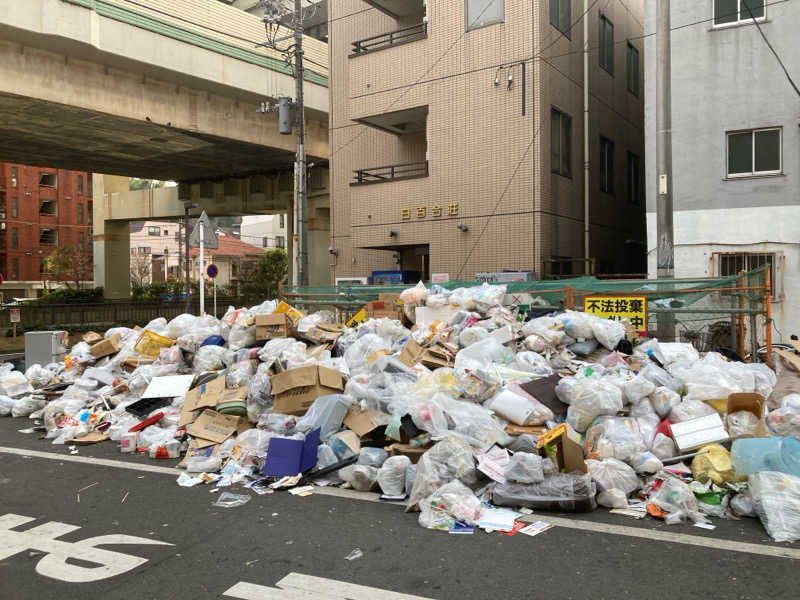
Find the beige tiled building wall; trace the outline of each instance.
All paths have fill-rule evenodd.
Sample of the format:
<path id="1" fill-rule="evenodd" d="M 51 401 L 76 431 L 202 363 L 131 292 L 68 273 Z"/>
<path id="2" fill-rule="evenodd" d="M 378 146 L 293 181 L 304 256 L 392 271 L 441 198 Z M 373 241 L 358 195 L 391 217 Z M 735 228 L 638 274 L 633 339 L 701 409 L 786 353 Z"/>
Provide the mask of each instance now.
<path id="1" fill-rule="evenodd" d="M 504 0 L 503 22 L 465 31 L 465 0 L 418 0 L 419 15 L 395 20 L 373 5 L 392 6 L 388 0 L 341 0 L 329 3 L 331 185 L 333 266 L 332 277 L 365 276 L 374 270 L 422 269 L 421 248 L 428 245 L 427 273 L 447 273 L 451 279 L 469 279 L 479 271 L 530 270 L 546 275 L 552 257 L 583 258 L 583 0 L 572 1 L 569 38 L 550 24 L 549 1 Z M 639 75 L 642 90 L 642 0 L 611 2 L 590 0 L 590 204 L 591 255 L 599 272 L 642 272 L 644 268 L 644 207 L 627 201 L 627 153 L 631 151 L 643 159 L 643 98 L 627 91 L 626 55 L 628 42 L 640 50 Z M 570 178 L 550 172 L 550 118 L 551 106 L 572 116 Z M 353 121 L 417 107 L 427 107 L 426 133 L 399 136 Z M 351 187 L 354 170 L 428 160 L 428 177 Z M 427 15 L 427 38 L 351 57 L 352 43 L 421 21 Z M 598 173 L 600 134 L 614 141 L 615 195 L 601 193 Z M 599 67 L 598 46 L 600 9 L 614 23 L 614 77 Z M 575 262 L 573 272 L 581 272 L 584 264 Z M 401 263 L 398 267 L 393 256 L 399 251 Z"/>

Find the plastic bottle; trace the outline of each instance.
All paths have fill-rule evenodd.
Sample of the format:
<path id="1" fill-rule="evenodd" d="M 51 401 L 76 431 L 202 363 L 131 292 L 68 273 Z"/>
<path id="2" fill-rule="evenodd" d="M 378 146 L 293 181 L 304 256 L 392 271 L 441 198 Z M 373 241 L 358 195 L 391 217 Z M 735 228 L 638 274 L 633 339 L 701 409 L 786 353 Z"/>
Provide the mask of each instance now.
<path id="1" fill-rule="evenodd" d="M 734 441 L 732 446 L 731 457 L 734 471 L 739 475 L 747 475 L 762 471 L 776 471 L 800 477 L 800 440 L 788 437 L 780 438 L 741 438 Z"/>
<path id="2" fill-rule="evenodd" d="M 120 438 L 120 451 L 124 453 L 131 453 L 136 451 L 138 434 L 137 432 L 125 432 Z"/>

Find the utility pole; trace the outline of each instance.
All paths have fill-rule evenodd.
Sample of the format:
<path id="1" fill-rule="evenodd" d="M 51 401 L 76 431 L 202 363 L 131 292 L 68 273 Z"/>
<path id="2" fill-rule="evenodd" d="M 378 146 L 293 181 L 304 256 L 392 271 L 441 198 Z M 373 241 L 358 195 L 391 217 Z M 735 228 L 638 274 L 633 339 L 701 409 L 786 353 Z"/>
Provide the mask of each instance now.
<path id="1" fill-rule="evenodd" d="M 189 212 L 191 209 L 196 207 L 196 205 L 190 202 L 184 202 L 184 220 L 183 224 L 184 234 L 185 277 L 184 290 L 186 296 L 185 301 L 185 312 L 190 314 L 190 294 L 191 290 L 190 283 L 190 247 L 189 238 L 190 234 L 189 225 Z"/>
<path id="2" fill-rule="evenodd" d="M 657 0 L 656 57 L 657 64 L 656 74 L 657 146 L 656 152 L 657 176 L 657 276 L 660 279 L 674 279 L 673 191 L 671 129 L 671 35 L 670 0 Z M 674 320 L 672 314 L 662 314 L 658 317 L 658 338 L 667 341 L 673 341 L 675 334 Z"/>
<path id="3" fill-rule="evenodd" d="M 267 34 L 267 42 L 258 45 L 268 47 L 283 53 L 289 63 L 293 65 L 296 97 L 294 103 L 288 98 L 278 98 L 278 105 L 271 106 L 263 102 L 259 112 L 278 112 L 279 134 L 291 134 L 291 127 L 288 115 L 291 108 L 295 110 L 296 156 L 294 173 L 297 208 L 297 270 L 296 285 L 308 286 L 307 179 L 307 165 L 304 142 L 303 39 L 303 21 L 302 0 L 294 0 L 293 34 L 276 38 L 282 19 L 288 14 L 283 0 L 263 0 L 265 14 L 263 18 Z M 285 48 L 279 47 L 279 43 L 293 38 L 293 44 Z"/>
<path id="4" fill-rule="evenodd" d="M 584 38 L 583 69 L 583 103 L 584 113 L 583 117 L 584 133 L 584 253 L 584 274 L 591 274 L 590 225 L 590 138 L 589 115 L 589 11 L 588 0 L 584 0 L 583 33 Z"/>

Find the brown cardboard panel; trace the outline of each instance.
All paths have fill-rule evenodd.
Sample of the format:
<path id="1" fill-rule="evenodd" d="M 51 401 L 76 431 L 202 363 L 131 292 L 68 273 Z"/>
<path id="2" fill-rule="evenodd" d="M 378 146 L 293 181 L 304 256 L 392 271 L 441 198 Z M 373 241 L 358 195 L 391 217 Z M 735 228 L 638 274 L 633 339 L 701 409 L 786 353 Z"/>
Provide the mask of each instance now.
<path id="1" fill-rule="evenodd" d="M 388 423 L 389 415 L 378 411 L 372 410 L 361 411 L 357 405 L 353 405 L 349 409 L 343 420 L 343 424 L 359 436 L 362 437 L 374 430 Z"/>
<path id="2" fill-rule="evenodd" d="M 406 456 L 410 459 L 413 464 L 417 463 L 425 452 L 429 449 L 429 446 L 423 447 L 413 447 L 407 444 L 399 443 L 394 443 L 389 447 L 390 455 L 393 456 L 397 456 L 401 455 Z"/>
<path id="3" fill-rule="evenodd" d="M 90 353 L 96 358 L 102 358 L 118 352 L 120 348 L 119 344 L 120 338 L 120 334 L 115 334 L 111 337 L 103 340 L 95 344 L 90 347 Z"/>
<path id="4" fill-rule="evenodd" d="M 739 437 L 767 437 L 770 435 L 764 422 L 764 409 L 765 399 L 762 395 L 755 393 L 736 393 L 728 395 L 726 411 L 727 416 L 734 412 L 741 411 L 747 411 L 751 413 L 759 419 L 759 426 L 754 435 L 747 434 Z M 736 439 L 733 435 L 731 439 Z"/>
<path id="5" fill-rule="evenodd" d="M 289 336 L 289 324 L 285 313 L 280 313 L 276 314 L 260 314 L 255 316 L 255 321 L 256 331 L 255 333 L 256 339 L 260 341 L 287 337 Z"/>
<path id="6" fill-rule="evenodd" d="M 187 433 L 192 436 L 215 443 L 222 443 L 229 437 L 236 432 L 239 425 L 239 417 L 223 415 L 207 408 L 187 429 Z"/>
<path id="7" fill-rule="evenodd" d="M 93 431 L 95 432 L 90 432 L 79 438 L 73 438 L 68 442 L 78 445 L 88 445 L 104 441 L 109 439 L 109 435 L 101 432 Z"/>
<path id="8" fill-rule="evenodd" d="M 85 333 L 82 337 L 83 341 L 91 346 L 99 342 L 103 341 L 104 337 L 100 334 L 94 331 L 90 331 Z"/>
<path id="9" fill-rule="evenodd" d="M 548 456 L 545 446 L 548 446 L 554 449 L 556 453 L 552 457 L 556 462 L 558 467 L 561 472 L 570 472 L 579 471 L 585 473 L 589 471 L 584 461 L 584 456 L 583 447 L 568 437 L 567 433 L 566 424 L 562 424 L 545 433 L 537 439 L 538 453 L 544 457 Z"/>
<path id="10" fill-rule="evenodd" d="M 323 395 L 340 393 L 345 389 L 342 375 L 339 371 L 316 365 L 309 365 L 282 372 L 271 377 L 271 388 L 274 402 L 273 407 L 274 412 L 284 414 L 303 415 L 316 398 Z"/>

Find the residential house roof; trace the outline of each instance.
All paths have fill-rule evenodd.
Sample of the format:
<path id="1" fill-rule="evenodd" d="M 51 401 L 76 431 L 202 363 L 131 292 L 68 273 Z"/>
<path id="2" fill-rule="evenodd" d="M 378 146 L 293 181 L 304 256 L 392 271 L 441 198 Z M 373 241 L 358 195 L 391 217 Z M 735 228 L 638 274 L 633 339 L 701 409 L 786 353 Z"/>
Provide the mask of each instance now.
<path id="1" fill-rule="evenodd" d="M 238 257 L 259 256 L 265 252 L 264 248 L 252 245 L 230 236 L 217 235 L 219 249 L 204 249 L 205 256 Z M 190 251 L 190 256 L 197 256 L 199 253 L 199 248 L 192 248 Z"/>

